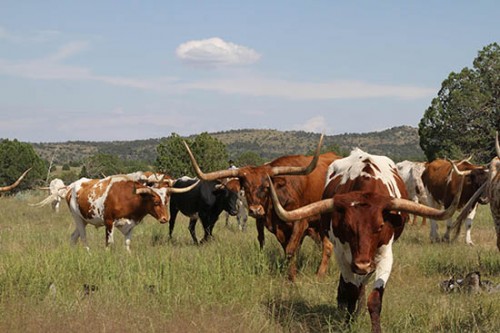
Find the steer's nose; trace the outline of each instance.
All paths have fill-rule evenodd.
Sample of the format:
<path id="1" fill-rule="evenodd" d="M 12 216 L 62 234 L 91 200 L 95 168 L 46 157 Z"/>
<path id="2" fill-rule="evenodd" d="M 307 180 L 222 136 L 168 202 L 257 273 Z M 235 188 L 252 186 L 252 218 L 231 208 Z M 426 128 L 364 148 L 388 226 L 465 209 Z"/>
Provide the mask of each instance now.
<path id="1" fill-rule="evenodd" d="M 362 275 L 366 275 L 372 272 L 373 270 L 373 268 L 371 264 L 371 261 L 356 261 L 352 263 L 352 271 L 357 274 Z"/>
<path id="2" fill-rule="evenodd" d="M 163 217 L 158 221 L 162 224 L 164 224 L 169 222 L 169 218 L 167 217 Z"/>
<path id="3" fill-rule="evenodd" d="M 264 215 L 264 210 L 262 206 L 260 205 L 253 205 L 249 206 L 249 213 L 252 217 L 256 218 L 261 217 Z"/>

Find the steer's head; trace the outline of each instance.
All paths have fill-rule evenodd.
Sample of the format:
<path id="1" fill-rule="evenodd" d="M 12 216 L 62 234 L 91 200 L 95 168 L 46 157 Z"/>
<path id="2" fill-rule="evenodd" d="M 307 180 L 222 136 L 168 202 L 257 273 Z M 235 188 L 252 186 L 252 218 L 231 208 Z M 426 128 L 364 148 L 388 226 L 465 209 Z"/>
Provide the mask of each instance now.
<path id="1" fill-rule="evenodd" d="M 265 165 L 257 167 L 247 167 L 241 172 L 239 177 L 242 189 L 244 189 L 248 204 L 249 214 L 255 218 L 259 218 L 264 217 L 270 200 L 269 195 L 269 188 L 270 184 L 267 175 L 267 169 L 270 168 Z"/>
<path id="2" fill-rule="evenodd" d="M 168 223 L 170 219 L 169 206 L 171 193 L 184 193 L 190 191 L 199 184 L 199 180 L 187 187 L 183 188 L 174 188 L 173 185 L 176 180 L 168 179 L 167 181 L 163 180 L 159 183 L 152 186 L 146 186 L 139 182 L 135 182 L 135 192 L 142 196 L 144 206 L 146 207 L 147 213 L 151 215 L 162 223 Z"/>
<path id="3" fill-rule="evenodd" d="M 489 176 L 489 172 L 487 167 L 479 165 L 475 165 L 467 161 L 462 161 L 456 165 L 458 169 L 465 174 L 464 189 L 462 193 L 461 205 L 464 205 L 476 192 L 483 185 L 488 181 Z M 481 202 L 486 201 L 486 197 L 484 196 L 480 198 Z M 455 174 L 454 177 L 458 177 Z"/>
<path id="4" fill-rule="evenodd" d="M 241 187 L 238 178 L 228 178 L 230 179 L 225 179 L 215 186 L 214 193 L 217 196 L 222 196 L 222 208 L 231 215 L 234 216 L 238 213 L 238 208 L 237 204 L 238 198 L 238 194 Z"/>
<path id="5" fill-rule="evenodd" d="M 350 251 L 352 258 L 351 265 L 351 269 L 354 273 L 362 275 L 369 274 L 375 269 L 376 265 L 378 250 L 381 246 L 388 245 L 396 231 L 400 233 L 408 217 L 408 213 L 401 213 L 391 210 L 391 202 L 392 198 L 386 195 L 380 195 L 374 192 L 350 192 L 348 193 L 335 195 L 334 205 L 331 214 L 327 215 L 331 225 L 331 231 L 334 237 L 338 239 L 340 243 L 338 246 L 348 247 L 347 251 Z"/>
<path id="6" fill-rule="evenodd" d="M 142 203 L 146 210 L 146 212 L 155 218 L 161 223 L 168 223 L 170 219 L 170 215 L 168 207 L 170 198 L 168 193 L 168 189 L 164 187 L 160 188 L 152 188 L 136 182 L 135 188 L 136 194 L 140 195 L 142 199 Z"/>

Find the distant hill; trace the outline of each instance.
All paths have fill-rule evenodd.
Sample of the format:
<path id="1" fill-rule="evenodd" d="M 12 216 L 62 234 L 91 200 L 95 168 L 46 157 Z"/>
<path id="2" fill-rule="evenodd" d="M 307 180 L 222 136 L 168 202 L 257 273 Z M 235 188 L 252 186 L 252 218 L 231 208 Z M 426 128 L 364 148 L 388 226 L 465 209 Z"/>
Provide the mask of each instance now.
<path id="1" fill-rule="evenodd" d="M 267 161 L 283 155 L 296 154 L 307 154 L 315 147 L 321 134 L 301 131 L 281 131 L 269 129 L 241 129 L 221 132 L 208 133 L 226 145 L 230 156 L 236 158 L 242 153 L 248 151 L 254 151 Z M 43 159 L 50 160 L 54 157 L 55 164 L 64 164 L 73 161 L 78 161 L 97 153 L 103 153 L 117 155 L 123 159 L 132 160 L 143 160 L 153 164 L 156 158 L 156 148 L 162 139 L 149 139 L 145 140 L 93 142 L 89 141 L 72 141 L 56 143 L 32 143 L 35 150 Z M 397 162 L 404 159 L 419 160 L 424 160 L 425 156 L 419 145 L 418 129 L 410 126 L 401 126 L 378 132 L 358 133 L 348 133 L 337 135 L 325 136 L 324 145 L 337 145 L 341 150 L 349 151 L 356 147 L 360 148 L 370 153 L 380 155 L 387 155 Z M 187 139 L 193 139 L 196 135 L 191 135 Z"/>

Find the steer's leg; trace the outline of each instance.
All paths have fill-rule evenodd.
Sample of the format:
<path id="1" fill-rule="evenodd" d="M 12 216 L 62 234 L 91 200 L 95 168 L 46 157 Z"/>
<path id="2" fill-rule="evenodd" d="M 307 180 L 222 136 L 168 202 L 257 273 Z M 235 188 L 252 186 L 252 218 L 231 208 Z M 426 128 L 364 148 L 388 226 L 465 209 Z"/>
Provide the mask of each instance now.
<path id="1" fill-rule="evenodd" d="M 265 239 L 264 230 L 265 222 L 264 218 L 257 218 L 256 220 L 256 224 L 258 235 L 258 239 L 261 251 L 263 248 L 265 243 Z"/>
<path id="2" fill-rule="evenodd" d="M 333 252 L 333 245 L 331 241 L 329 239 L 327 235 L 321 235 L 322 241 L 322 259 L 317 271 L 317 276 L 321 278 L 325 276 L 327 270 L 331 255 Z"/>
<path id="3" fill-rule="evenodd" d="M 171 217 L 169 223 L 169 239 L 173 238 L 172 237 L 173 230 L 175 226 L 176 217 L 178 213 L 178 210 L 176 209 L 172 209 L 172 207 L 171 205 L 170 211 L 170 215 Z"/>
<path id="4" fill-rule="evenodd" d="M 342 275 L 340 275 L 339 283 L 338 287 L 337 300 L 338 308 L 343 311 L 347 311 L 347 320 L 348 322 L 353 319 L 353 318 L 356 313 L 356 307 L 358 300 L 364 289 L 353 284 L 345 281 Z"/>
<path id="5" fill-rule="evenodd" d="M 190 217 L 189 227 L 188 228 L 192 238 L 195 244 L 198 244 L 198 240 L 197 239 L 195 230 L 197 219 L 196 217 Z"/>
<path id="6" fill-rule="evenodd" d="M 472 242 L 471 235 L 472 223 L 476 213 L 477 205 L 477 203 L 475 206 L 468 215 L 465 221 L 466 231 L 466 244 L 470 245 L 474 245 L 473 240 Z"/>
<path id="7" fill-rule="evenodd" d="M 303 221 L 297 222 L 293 224 L 293 229 L 292 234 L 286 246 L 285 252 L 287 258 L 289 262 L 289 280 L 294 281 L 296 276 L 297 269 L 296 265 L 296 254 L 299 250 L 300 246 L 304 236 L 304 233 L 308 227 L 308 222 L 304 220 Z"/>
<path id="8" fill-rule="evenodd" d="M 437 221 L 433 219 L 430 219 L 431 228 L 430 229 L 430 237 L 431 243 L 436 243 L 441 241 L 441 240 L 438 233 L 438 228 Z M 431 199 L 429 199 L 429 206 L 433 207 L 434 208 L 440 208 L 440 206 L 438 203 Z"/>
<path id="9" fill-rule="evenodd" d="M 215 222 L 213 218 L 209 215 L 205 215 L 204 217 L 200 216 L 200 220 L 201 220 L 204 231 L 204 236 L 201 242 L 206 242 L 212 239 L 212 232 Z"/>
<path id="10" fill-rule="evenodd" d="M 372 333 L 380 333 L 381 331 L 380 320 L 380 316 L 382 308 L 382 300 L 384 291 L 384 287 L 374 288 L 370 294 L 368 300 L 368 308 L 371 320 L 372 328 Z"/>
<path id="11" fill-rule="evenodd" d="M 72 244 L 76 244 L 79 236 L 81 240 L 87 250 L 91 250 L 90 249 L 87 242 L 86 235 L 85 225 L 85 221 L 77 215 L 73 215 L 73 217 L 75 225 L 75 230 L 72 234 L 71 236 L 71 240 Z"/>
<path id="12" fill-rule="evenodd" d="M 131 253 L 130 247 L 131 241 L 132 232 L 133 228 L 129 228 L 124 234 L 125 238 L 125 243 L 126 249 L 128 253 Z"/>
<path id="13" fill-rule="evenodd" d="M 106 236 L 106 248 L 108 248 L 108 246 L 114 242 L 113 233 L 113 221 L 111 220 L 107 220 L 106 222 L 105 220 Z"/>

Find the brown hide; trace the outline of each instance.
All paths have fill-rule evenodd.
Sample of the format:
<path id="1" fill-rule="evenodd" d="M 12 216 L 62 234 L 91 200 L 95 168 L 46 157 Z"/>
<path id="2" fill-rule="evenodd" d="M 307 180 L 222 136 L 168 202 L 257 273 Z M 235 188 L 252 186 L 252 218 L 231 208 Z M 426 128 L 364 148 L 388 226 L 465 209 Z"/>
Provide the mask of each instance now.
<path id="1" fill-rule="evenodd" d="M 269 195 L 269 183 L 267 179 L 268 170 L 273 167 L 278 166 L 303 166 L 308 165 L 312 158 L 300 155 L 286 156 L 277 159 L 268 164 L 256 167 L 244 167 L 240 169 L 240 184 L 244 188 L 251 216 L 258 218 L 266 217 L 266 227 L 273 233 L 273 224 L 276 224 L 276 228 L 292 229 L 293 226 L 283 222 L 275 215 Z M 320 200 L 322 192 L 317 190 L 323 188 L 325 184 L 325 177 L 326 171 L 331 162 L 340 157 L 332 153 L 328 153 L 320 155 L 317 166 L 309 175 L 301 176 L 277 176 L 273 177 L 273 181 L 276 185 L 277 193 L 281 203 L 287 209 L 294 209 L 316 201 Z M 319 215 L 314 218 L 310 218 L 309 221 L 318 220 Z"/>
<path id="2" fill-rule="evenodd" d="M 239 177 L 240 183 L 245 192 L 250 215 L 256 218 L 260 248 L 264 246 L 264 227 L 274 234 L 284 250 L 288 258 L 293 258 L 294 254 L 306 234 L 318 242 L 323 241 L 323 246 L 331 247 L 331 244 L 327 238 L 320 235 L 319 215 L 301 221 L 296 223 L 284 222 L 275 213 L 269 194 L 269 182 L 266 176 L 273 166 L 307 166 L 313 158 L 299 155 L 281 157 L 265 165 L 254 167 L 240 167 Z M 325 177 L 328 167 L 338 156 L 333 153 L 320 154 L 316 168 L 309 175 L 295 176 L 273 176 L 273 181 L 276 185 L 279 199 L 287 209 L 294 209 L 321 199 L 321 194 L 325 184 Z M 325 252 L 331 249 L 324 250 L 322 262 L 318 271 L 319 276 L 325 273 L 328 262 Z M 296 268 L 293 260 L 289 269 L 289 278 L 294 281 Z"/>
<path id="3" fill-rule="evenodd" d="M 394 240 L 398 239 L 402 233 L 408 217 L 407 213 L 392 212 L 385 209 L 389 204 L 391 200 L 390 194 L 385 184 L 381 180 L 360 176 L 340 185 L 340 177 L 334 178 L 325 189 L 322 198 L 334 198 L 334 212 L 322 214 L 322 225 L 330 227 L 334 235 L 344 243 L 349 243 L 352 251 L 353 264 L 358 263 L 370 264 L 370 268 L 374 270 L 373 260 L 378 247 L 387 244 L 394 234 Z M 395 177 L 401 198 L 406 199 L 407 195 L 405 184 L 395 171 Z M 373 174 L 370 170 L 371 163 L 363 171 Z M 361 271 L 353 266 L 353 271 L 361 275 Z"/>
<path id="4" fill-rule="evenodd" d="M 141 221 L 147 214 L 151 215 L 162 223 L 168 222 L 169 218 L 168 211 L 162 203 L 160 196 L 151 191 L 143 194 L 137 194 L 136 191 L 141 188 L 148 188 L 138 182 L 130 181 L 119 181 L 112 184 L 108 192 L 104 203 L 105 211 L 103 215 L 106 224 L 111 223 L 117 219 L 124 218 L 130 219 L 136 221 Z M 110 185 L 111 178 L 101 179 L 92 179 L 87 182 L 81 184 L 81 188 L 77 194 L 77 200 L 81 215 L 87 220 L 93 219 L 95 216 L 91 208 L 91 204 L 89 198 L 96 198 L 102 196 Z M 71 197 L 71 191 L 68 191 L 67 200 Z M 100 186 L 95 186 L 98 182 Z"/>
<path id="5" fill-rule="evenodd" d="M 451 182 L 449 176 L 451 170 L 451 166 L 450 162 L 442 159 L 437 159 L 427 164 L 425 170 L 422 175 L 422 181 L 432 197 L 435 201 L 447 207 L 450 205 L 456 195 L 460 180 L 458 175 L 452 173 Z M 461 171 L 471 171 L 466 175 L 458 207 L 463 207 L 479 188 L 487 181 L 488 177 L 487 169 L 482 166 L 474 165 L 466 161 L 457 164 L 457 168 Z"/>

